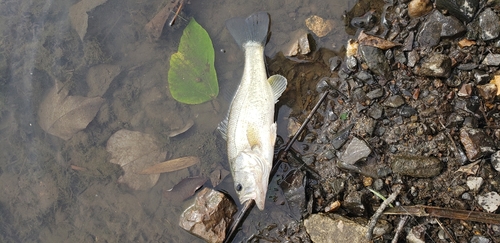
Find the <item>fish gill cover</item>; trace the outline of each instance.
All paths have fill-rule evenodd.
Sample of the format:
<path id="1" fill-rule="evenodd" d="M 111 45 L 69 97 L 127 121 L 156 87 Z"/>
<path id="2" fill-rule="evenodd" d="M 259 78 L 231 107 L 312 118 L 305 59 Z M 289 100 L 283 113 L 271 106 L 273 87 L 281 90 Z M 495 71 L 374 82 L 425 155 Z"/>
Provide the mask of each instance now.
<path id="1" fill-rule="evenodd" d="M 174 99 L 182 103 L 191 104 L 199 104 L 208 101 L 217 97 L 219 90 L 216 72 L 214 66 L 214 50 L 211 39 L 205 29 L 192 18 L 188 25 L 184 30 L 179 45 L 178 51 L 171 56 L 170 63 L 170 68 L 168 72 L 168 81 L 170 93 Z"/>

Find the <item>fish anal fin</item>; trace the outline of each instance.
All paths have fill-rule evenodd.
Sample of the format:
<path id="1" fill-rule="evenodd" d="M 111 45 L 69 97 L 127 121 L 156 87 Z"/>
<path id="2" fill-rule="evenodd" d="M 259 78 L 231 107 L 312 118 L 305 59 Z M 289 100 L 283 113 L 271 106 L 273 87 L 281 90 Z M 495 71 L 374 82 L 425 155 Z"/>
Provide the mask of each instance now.
<path id="1" fill-rule="evenodd" d="M 283 93 L 286 89 L 287 83 L 287 79 L 284 77 L 280 75 L 272 75 L 268 80 L 269 83 L 272 89 L 273 94 L 275 103 L 277 103 L 279 98 Z"/>
<path id="2" fill-rule="evenodd" d="M 271 135 L 270 140 L 271 140 L 271 144 L 274 146 L 276 141 L 277 131 L 277 125 L 278 124 L 275 123 L 271 124 L 270 135 Z"/>

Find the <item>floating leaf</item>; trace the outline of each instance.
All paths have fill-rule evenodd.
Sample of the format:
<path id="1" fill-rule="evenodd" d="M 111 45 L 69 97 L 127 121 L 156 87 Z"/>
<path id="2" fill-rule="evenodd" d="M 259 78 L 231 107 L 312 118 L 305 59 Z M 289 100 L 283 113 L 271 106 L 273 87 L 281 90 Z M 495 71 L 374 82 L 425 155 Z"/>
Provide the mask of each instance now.
<path id="1" fill-rule="evenodd" d="M 159 147 L 158 142 L 153 136 L 144 133 L 122 129 L 113 134 L 108 140 L 106 149 L 111 155 L 110 162 L 121 166 L 125 173 L 118 180 L 118 182 L 127 184 L 131 188 L 137 190 L 147 190 L 155 185 L 159 178 L 159 174 L 141 175 L 139 172 L 150 166 L 155 164 L 159 161 L 163 161 L 167 153 Z"/>
<path id="2" fill-rule="evenodd" d="M 38 113 L 39 119 L 39 124 L 43 130 L 48 133 L 66 140 L 70 139 L 77 132 L 84 129 L 92 121 L 105 100 L 99 97 L 90 98 L 81 96 L 68 96 L 68 91 L 61 82 L 56 81 L 54 87 L 49 92 L 40 105 Z"/>
<path id="3" fill-rule="evenodd" d="M 200 162 L 200 158 L 192 156 L 187 156 L 189 157 L 184 157 L 166 161 L 149 167 L 142 170 L 139 174 L 158 174 L 162 173 L 175 171 L 183 169 L 191 166 Z"/>
<path id="4" fill-rule="evenodd" d="M 214 50 L 211 39 L 205 29 L 196 22 L 193 17 L 185 29 L 181 38 L 178 51 L 171 56 L 170 63 L 170 68 L 168 72 L 168 81 L 170 92 L 177 101 L 188 104 L 199 104 L 215 98 L 218 94 L 219 90 L 216 73 L 214 66 Z"/>

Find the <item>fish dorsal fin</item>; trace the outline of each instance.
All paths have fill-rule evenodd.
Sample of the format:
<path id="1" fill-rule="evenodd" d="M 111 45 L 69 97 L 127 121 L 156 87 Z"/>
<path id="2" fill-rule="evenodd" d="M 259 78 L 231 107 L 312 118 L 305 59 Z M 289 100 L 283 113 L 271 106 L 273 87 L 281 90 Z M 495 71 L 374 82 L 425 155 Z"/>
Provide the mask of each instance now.
<path id="1" fill-rule="evenodd" d="M 287 79 L 284 77 L 280 75 L 272 75 L 268 80 L 268 81 L 271 86 L 274 97 L 275 104 L 276 103 L 277 103 L 279 98 L 286 89 L 287 83 Z"/>
<path id="2" fill-rule="evenodd" d="M 229 115 L 228 113 L 222 121 L 221 121 L 217 127 L 217 129 L 220 133 L 222 135 L 223 139 L 227 141 L 227 131 Z"/>
<path id="3" fill-rule="evenodd" d="M 247 131 L 247 139 L 250 146 L 250 147 L 259 146 L 261 145 L 258 134 L 259 134 L 258 129 L 253 126 L 248 126 Z"/>

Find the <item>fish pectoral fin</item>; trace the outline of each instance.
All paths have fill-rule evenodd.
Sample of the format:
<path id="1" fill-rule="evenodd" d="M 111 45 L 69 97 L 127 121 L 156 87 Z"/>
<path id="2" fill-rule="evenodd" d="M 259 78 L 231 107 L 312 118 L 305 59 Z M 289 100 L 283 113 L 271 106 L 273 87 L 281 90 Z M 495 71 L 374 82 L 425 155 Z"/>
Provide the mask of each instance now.
<path id="1" fill-rule="evenodd" d="M 217 127 L 217 129 L 220 133 L 224 139 L 225 140 L 227 141 L 227 134 L 228 126 L 229 114 L 227 114 L 225 118 L 221 121 Z"/>
<path id="2" fill-rule="evenodd" d="M 270 141 L 271 139 L 271 143 L 274 147 L 276 141 L 277 131 L 277 126 L 276 122 L 272 124 L 271 123 L 270 136 L 271 134 Z"/>
<path id="3" fill-rule="evenodd" d="M 253 126 L 248 126 L 247 129 L 247 139 L 250 146 L 251 147 L 260 146 L 261 144 L 259 137 L 259 129 L 258 129 Z"/>
<path id="4" fill-rule="evenodd" d="M 275 104 L 276 103 L 277 103 L 279 98 L 286 89 L 287 83 L 287 79 L 284 77 L 280 75 L 272 75 L 268 80 L 268 81 L 271 86 L 274 97 Z"/>

